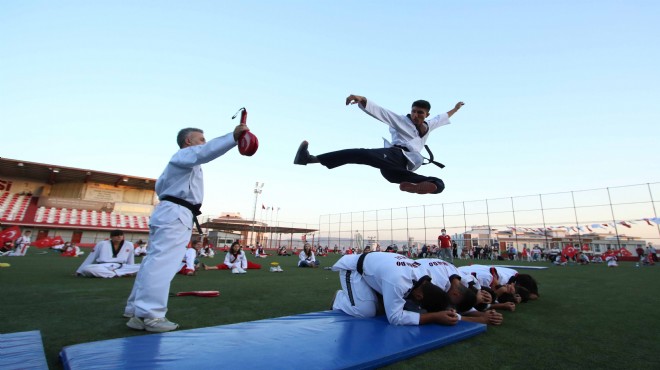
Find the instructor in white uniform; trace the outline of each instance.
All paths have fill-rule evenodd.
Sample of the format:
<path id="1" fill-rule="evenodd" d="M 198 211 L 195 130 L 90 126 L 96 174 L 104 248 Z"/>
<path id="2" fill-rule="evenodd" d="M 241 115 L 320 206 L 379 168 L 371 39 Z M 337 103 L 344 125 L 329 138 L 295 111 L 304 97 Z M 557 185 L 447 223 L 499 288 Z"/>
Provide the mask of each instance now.
<path id="1" fill-rule="evenodd" d="M 196 216 L 201 214 L 200 210 L 203 199 L 203 178 L 201 164 L 207 163 L 219 157 L 237 145 L 237 141 L 241 133 L 248 130 L 247 125 L 237 125 L 233 132 L 206 142 L 203 131 L 196 128 L 181 129 L 177 136 L 177 143 L 180 148 L 172 157 L 157 181 L 155 189 L 161 202 L 155 207 L 150 220 L 150 231 L 147 255 L 143 260 L 123 315 L 131 319 L 126 323 L 129 328 L 154 332 L 165 332 L 175 330 L 179 326 L 166 318 L 167 306 L 171 281 L 177 272 L 192 234 L 193 219 L 199 230 Z"/>

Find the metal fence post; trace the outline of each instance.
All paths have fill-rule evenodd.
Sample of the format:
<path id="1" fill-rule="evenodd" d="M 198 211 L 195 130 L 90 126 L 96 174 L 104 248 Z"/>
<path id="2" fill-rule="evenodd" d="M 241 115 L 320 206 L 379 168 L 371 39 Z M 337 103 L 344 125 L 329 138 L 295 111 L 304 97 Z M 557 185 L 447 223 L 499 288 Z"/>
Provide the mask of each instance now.
<path id="1" fill-rule="evenodd" d="M 617 249 L 620 249 L 620 241 L 617 224 L 616 222 L 612 204 L 610 192 L 609 187 L 606 187 L 608 195 L 609 203 L 611 211 L 612 221 L 615 228 L 616 235 L 617 239 Z"/>

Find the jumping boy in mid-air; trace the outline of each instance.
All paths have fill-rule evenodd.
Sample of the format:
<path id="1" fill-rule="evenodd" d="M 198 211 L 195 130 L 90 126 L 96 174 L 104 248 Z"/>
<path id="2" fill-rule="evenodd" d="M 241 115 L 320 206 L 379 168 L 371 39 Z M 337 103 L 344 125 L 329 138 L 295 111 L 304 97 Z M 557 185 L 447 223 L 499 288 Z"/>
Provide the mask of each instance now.
<path id="1" fill-rule="evenodd" d="M 319 163 L 330 169 L 347 164 L 358 164 L 367 165 L 380 169 L 382 176 L 391 183 L 398 183 L 401 191 L 420 194 L 436 194 L 442 192 L 445 187 L 443 181 L 439 178 L 420 175 L 413 172 L 423 164 L 424 158 L 421 153 L 429 136 L 429 132 L 441 126 L 449 124 L 449 118 L 463 106 L 463 102 L 457 103 L 454 108 L 447 112 L 426 120 L 429 116 L 430 103 L 424 100 L 418 100 L 412 103 L 411 113 L 406 115 L 399 115 L 377 105 L 363 96 L 349 95 L 346 99 L 346 105 L 357 104 L 366 113 L 389 126 L 392 137 L 391 143 L 386 140 L 384 148 L 372 149 L 346 149 L 314 156 L 309 153 L 307 140 L 301 143 L 294 159 L 294 164 L 305 165 L 312 163 Z"/>

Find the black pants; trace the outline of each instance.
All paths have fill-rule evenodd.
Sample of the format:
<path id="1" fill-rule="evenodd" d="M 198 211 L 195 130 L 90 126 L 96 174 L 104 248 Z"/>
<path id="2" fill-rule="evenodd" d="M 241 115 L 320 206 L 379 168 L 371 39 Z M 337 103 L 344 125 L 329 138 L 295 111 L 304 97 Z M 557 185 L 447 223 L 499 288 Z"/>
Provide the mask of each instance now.
<path id="1" fill-rule="evenodd" d="M 436 193 L 442 192 L 445 187 L 443 181 L 439 178 L 420 175 L 406 169 L 408 161 L 402 149 L 395 147 L 389 148 L 367 149 L 348 149 L 322 154 L 316 156 L 321 164 L 331 169 L 347 164 L 356 164 L 367 165 L 379 169 L 383 177 L 391 183 L 397 183 L 408 182 L 412 183 L 433 182 L 437 187 Z"/>

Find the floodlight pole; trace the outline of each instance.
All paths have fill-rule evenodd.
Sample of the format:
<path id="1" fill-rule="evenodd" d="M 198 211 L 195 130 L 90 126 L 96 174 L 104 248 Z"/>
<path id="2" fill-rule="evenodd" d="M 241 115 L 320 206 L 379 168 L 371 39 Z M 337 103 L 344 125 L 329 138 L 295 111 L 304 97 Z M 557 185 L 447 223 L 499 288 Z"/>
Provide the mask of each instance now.
<path id="1" fill-rule="evenodd" d="M 250 245 L 254 245 L 254 233 L 255 233 L 254 229 L 256 218 L 256 213 L 258 198 L 259 196 L 262 192 L 263 186 L 266 184 L 257 182 L 256 181 L 254 190 L 255 198 L 253 211 L 252 226 L 252 230 L 250 242 Z"/>

